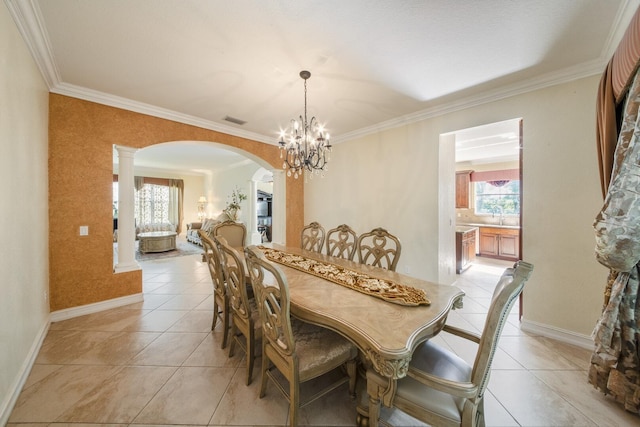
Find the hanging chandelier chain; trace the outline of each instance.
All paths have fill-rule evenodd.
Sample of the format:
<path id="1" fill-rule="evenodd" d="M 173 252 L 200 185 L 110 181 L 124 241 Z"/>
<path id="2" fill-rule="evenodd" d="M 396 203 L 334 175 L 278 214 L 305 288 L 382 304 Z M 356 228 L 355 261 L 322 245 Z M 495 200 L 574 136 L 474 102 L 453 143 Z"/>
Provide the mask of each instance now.
<path id="1" fill-rule="evenodd" d="M 304 79 L 304 119 L 305 133 L 306 135 L 307 119 L 307 79 Z"/>

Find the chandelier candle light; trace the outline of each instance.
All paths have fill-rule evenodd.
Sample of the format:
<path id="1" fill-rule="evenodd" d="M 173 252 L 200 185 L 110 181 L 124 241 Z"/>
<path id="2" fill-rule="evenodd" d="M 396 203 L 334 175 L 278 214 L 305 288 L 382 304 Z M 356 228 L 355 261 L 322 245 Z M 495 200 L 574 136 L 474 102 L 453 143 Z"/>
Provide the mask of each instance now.
<path id="1" fill-rule="evenodd" d="M 312 74 L 308 71 L 301 71 L 300 76 L 304 81 L 304 116 L 291 120 L 290 127 L 280 132 L 280 159 L 284 158 L 283 169 L 288 169 L 287 176 L 293 175 L 296 180 L 306 169 L 312 177 L 313 170 L 318 174 L 325 171 L 330 158 L 331 147 L 330 142 L 330 136 L 313 116 L 309 122 L 307 118 L 307 81 Z"/>

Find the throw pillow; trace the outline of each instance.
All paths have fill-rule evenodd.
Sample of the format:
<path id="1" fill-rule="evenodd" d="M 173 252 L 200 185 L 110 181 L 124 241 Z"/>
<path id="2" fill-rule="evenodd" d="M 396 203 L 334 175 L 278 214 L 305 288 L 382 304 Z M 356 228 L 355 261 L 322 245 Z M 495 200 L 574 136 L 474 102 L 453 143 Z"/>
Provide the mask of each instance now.
<path id="1" fill-rule="evenodd" d="M 206 219 L 201 228 L 204 232 L 209 233 L 211 232 L 213 228 L 217 223 L 217 221 L 213 219 Z"/>

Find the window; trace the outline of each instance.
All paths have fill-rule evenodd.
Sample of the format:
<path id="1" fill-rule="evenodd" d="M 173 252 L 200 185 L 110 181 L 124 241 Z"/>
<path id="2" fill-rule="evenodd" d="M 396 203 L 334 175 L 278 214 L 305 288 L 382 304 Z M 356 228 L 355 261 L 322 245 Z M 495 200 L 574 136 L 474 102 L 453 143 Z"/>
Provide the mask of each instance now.
<path id="1" fill-rule="evenodd" d="M 182 179 L 172 179 L 134 176 L 134 214 L 135 226 L 152 230 L 161 231 L 165 226 L 172 225 L 177 233 L 180 233 L 183 216 L 182 200 L 184 188 L 184 183 Z M 114 219 L 118 219 L 118 177 L 114 174 L 113 191 L 113 205 Z M 117 225 L 114 220 L 114 229 Z M 156 230 L 155 226 L 160 227 Z"/>
<path id="2" fill-rule="evenodd" d="M 502 180 L 498 181 L 479 181 L 475 182 L 475 214 L 489 214 L 494 215 L 498 214 L 507 215 L 520 215 L 520 210 L 519 201 L 520 197 L 519 192 L 520 184 L 519 180 Z"/>
<path id="3" fill-rule="evenodd" d="M 165 185 L 158 185 L 145 183 L 139 191 L 135 191 L 135 198 L 134 215 L 136 220 L 136 224 L 154 224 L 169 223 L 169 187 Z"/>

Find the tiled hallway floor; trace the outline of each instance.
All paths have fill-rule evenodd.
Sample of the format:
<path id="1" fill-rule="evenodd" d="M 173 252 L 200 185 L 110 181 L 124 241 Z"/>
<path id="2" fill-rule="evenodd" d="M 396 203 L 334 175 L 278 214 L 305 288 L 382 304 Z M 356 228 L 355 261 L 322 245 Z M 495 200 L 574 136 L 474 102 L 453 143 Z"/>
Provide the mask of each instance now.
<path id="1" fill-rule="evenodd" d="M 52 324 L 28 379 L 9 420 L 9 427 L 52 424 L 63 425 L 112 424 L 243 426 L 281 426 L 287 424 L 288 406 L 276 389 L 270 386 L 264 399 L 258 399 L 259 373 L 256 368 L 253 384 L 244 385 L 245 369 L 240 350 L 232 359 L 220 346 L 220 327 L 211 333 L 212 289 L 208 269 L 197 255 L 143 262 L 144 302 Z M 485 404 L 487 426 L 640 426 L 640 417 L 630 414 L 592 388 L 585 379 L 591 352 L 545 338 L 532 336 L 519 331 L 517 314 L 512 314 L 504 333 L 496 356 Z M 464 308 L 450 313 L 449 323 L 480 332 L 493 288 L 506 264 L 484 261 L 473 266 L 459 277 L 457 284 L 466 291 Z M 301 410 L 300 425 L 355 426 L 355 403 L 349 399 L 346 388 Z M 435 339 L 472 363 L 475 347 L 443 333 Z M 413 425 L 407 417 L 386 410 L 394 425 Z"/>

